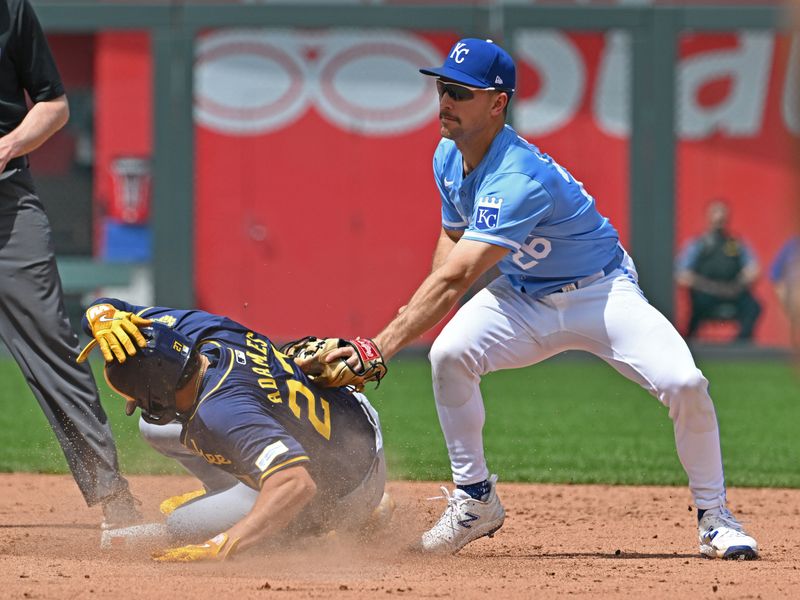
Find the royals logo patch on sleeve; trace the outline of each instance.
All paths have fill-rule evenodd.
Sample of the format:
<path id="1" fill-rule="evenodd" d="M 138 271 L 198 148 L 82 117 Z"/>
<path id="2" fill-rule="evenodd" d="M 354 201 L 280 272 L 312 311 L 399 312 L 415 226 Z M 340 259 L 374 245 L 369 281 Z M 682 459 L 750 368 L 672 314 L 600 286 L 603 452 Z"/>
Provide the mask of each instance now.
<path id="1" fill-rule="evenodd" d="M 477 202 L 475 220 L 475 228 L 481 230 L 496 229 L 500 224 L 500 208 L 503 202 L 503 198 L 489 197 L 480 197 Z"/>

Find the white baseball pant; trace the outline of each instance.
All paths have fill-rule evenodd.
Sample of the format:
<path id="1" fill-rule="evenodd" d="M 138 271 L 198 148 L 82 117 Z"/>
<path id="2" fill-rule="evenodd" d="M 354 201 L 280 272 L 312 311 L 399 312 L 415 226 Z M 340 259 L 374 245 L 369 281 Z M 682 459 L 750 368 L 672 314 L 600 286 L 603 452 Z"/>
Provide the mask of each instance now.
<path id="1" fill-rule="evenodd" d="M 697 367 L 685 342 L 669 321 L 647 301 L 638 285 L 635 265 L 626 254 L 620 268 L 572 291 L 554 293 L 537 299 L 514 289 L 505 277 L 501 276 L 467 302 L 456 314 L 435 341 L 430 351 L 435 399 L 440 422 L 448 447 L 454 483 L 464 485 L 480 482 L 489 476 L 484 454 L 482 433 L 485 415 L 479 384 L 482 376 L 493 371 L 530 366 L 567 350 L 583 350 L 600 357 L 627 378 L 639 384 L 666 405 L 673 423 L 678 456 L 688 476 L 689 486 L 697 507 L 702 509 L 713 508 L 724 503 L 725 489 L 718 426 L 714 407 L 708 392 L 708 381 Z"/>

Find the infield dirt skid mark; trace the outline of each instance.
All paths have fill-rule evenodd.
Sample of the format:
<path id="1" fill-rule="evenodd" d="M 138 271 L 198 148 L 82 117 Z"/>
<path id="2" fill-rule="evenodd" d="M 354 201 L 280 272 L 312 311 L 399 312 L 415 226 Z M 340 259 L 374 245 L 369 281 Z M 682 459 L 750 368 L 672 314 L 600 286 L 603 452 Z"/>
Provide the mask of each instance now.
<path id="1" fill-rule="evenodd" d="M 0 546 L 0 597 L 19 598 L 227 598 L 331 598 L 439 597 L 516 599 L 537 597 L 618 598 L 648 597 L 781 598 L 800 597 L 800 559 L 796 558 L 800 528 L 800 490 L 770 489 L 729 489 L 730 506 L 762 546 L 762 560 L 750 562 L 727 562 L 700 558 L 697 549 L 695 517 L 686 488 L 510 484 L 501 482 L 498 489 L 508 514 L 504 527 L 491 539 L 479 539 L 454 557 L 427 557 L 406 550 L 409 544 L 443 512 L 444 500 L 425 500 L 438 494 L 439 482 L 390 482 L 387 487 L 398 503 L 390 528 L 369 542 L 339 536 L 308 540 L 273 549 L 269 554 L 245 554 L 225 564 L 156 564 L 149 559 L 148 548 L 127 548 L 106 552 L 99 550 L 101 509 L 86 509 L 70 476 L 2 474 L 0 478 L 0 524 L 3 542 Z M 158 503 L 164 498 L 197 487 L 193 477 L 131 477 L 132 490 L 142 500 L 146 520 L 159 520 Z"/>

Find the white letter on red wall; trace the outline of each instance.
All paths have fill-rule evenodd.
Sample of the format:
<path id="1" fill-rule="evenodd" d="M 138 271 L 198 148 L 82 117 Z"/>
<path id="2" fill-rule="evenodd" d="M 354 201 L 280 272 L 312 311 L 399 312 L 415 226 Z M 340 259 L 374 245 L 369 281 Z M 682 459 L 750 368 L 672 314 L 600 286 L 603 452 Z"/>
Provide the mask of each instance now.
<path id="1" fill-rule="evenodd" d="M 515 111 L 515 123 L 520 132 L 529 135 L 543 135 L 553 132 L 566 125 L 572 119 L 579 107 L 583 96 L 586 78 L 584 65 L 581 56 L 570 40 L 561 33 L 541 30 L 527 30 L 518 32 L 515 38 L 514 53 L 517 58 L 538 73 L 540 82 L 539 90 L 533 98 L 518 99 Z"/>
<path id="2" fill-rule="evenodd" d="M 598 127 L 606 134 L 619 137 L 625 137 L 629 134 L 631 113 L 630 108 L 630 88 L 631 76 L 630 43 L 630 34 L 623 31 L 614 31 L 606 34 L 606 42 L 597 78 L 596 89 L 593 100 L 593 107 Z"/>
<path id="3" fill-rule="evenodd" d="M 684 139 L 704 138 L 718 131 L 736 137 L 757 136 L 762 126 L 765 99 L 772 61 L 773 37 L 771 33 L 740 33 L 738 47 L 734 49 L 708 52 L 684 59 L 679 66 L 678 89 L 679 102 L 677 115 L 681 134 Z M 700 106 L 699 93 L 701 86 L 729 76 L 732 84 L 726 98 L 712 107 Z"/>
<path id="4" fill-rule="evenodd" d="M 787 127 L 789 131 L 795 134 L 800 134 L 800 90 L 797 89 L 800 84 L 800 36 L 796 35 L 792 37 L 792 41 L 782 99 L 782 114 Z"/>

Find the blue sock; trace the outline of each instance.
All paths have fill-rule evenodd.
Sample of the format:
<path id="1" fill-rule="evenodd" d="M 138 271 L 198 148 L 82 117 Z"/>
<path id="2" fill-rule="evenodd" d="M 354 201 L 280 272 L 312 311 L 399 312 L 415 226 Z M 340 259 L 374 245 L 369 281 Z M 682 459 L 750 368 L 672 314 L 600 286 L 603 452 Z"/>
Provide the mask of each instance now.
<path id="1" fill-rule="evenodd" d="M 457 485 L 457 488 L 462 490 L 468 494 L 471 497 L 477 500 L 482 501 L 489 494 L 491 487 L 487 479 L 478 483 L 467 485 Z"/>
<path id="2" fill-rule="evenodd" d="M 707 509 L 699 509 L 698 507 L 697 511 L 698 517 L 698 522 L 701 520 L 703 516 Z"/>

